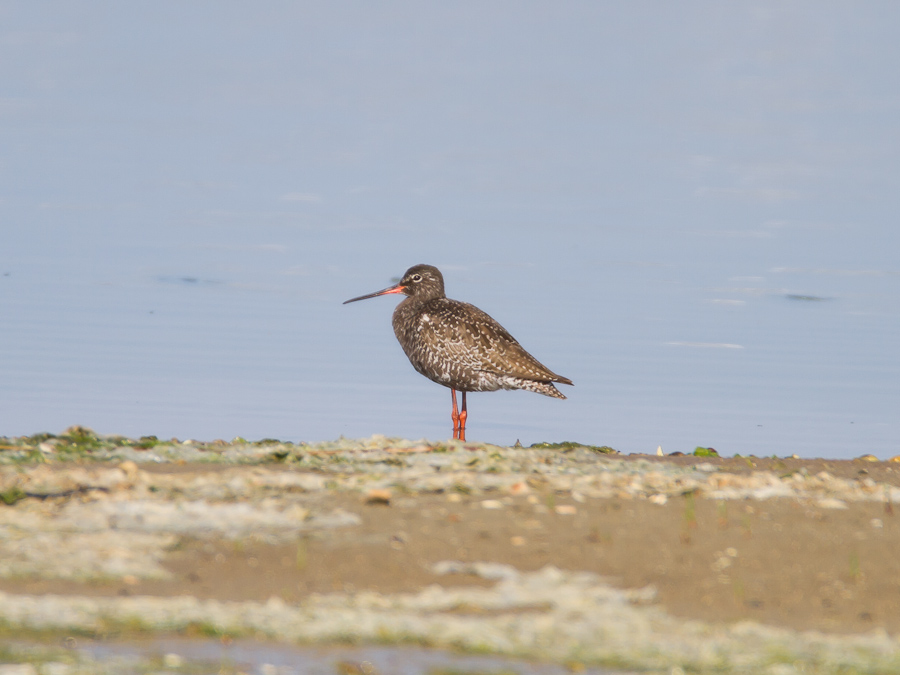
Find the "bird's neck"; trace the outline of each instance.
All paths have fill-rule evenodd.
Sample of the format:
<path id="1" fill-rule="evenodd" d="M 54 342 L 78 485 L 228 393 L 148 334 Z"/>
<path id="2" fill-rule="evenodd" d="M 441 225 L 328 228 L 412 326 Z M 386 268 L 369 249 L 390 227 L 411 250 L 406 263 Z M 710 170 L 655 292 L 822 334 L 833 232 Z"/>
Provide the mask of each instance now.
<path id="1" fill-rule="evenodd" d="M 409 317 L 419 312 L 429 303 L 438 299 L 437 297 L 419 296 L 407 296 L 404 300 L 397 305 L 394 311 L 394 317 Z"/>

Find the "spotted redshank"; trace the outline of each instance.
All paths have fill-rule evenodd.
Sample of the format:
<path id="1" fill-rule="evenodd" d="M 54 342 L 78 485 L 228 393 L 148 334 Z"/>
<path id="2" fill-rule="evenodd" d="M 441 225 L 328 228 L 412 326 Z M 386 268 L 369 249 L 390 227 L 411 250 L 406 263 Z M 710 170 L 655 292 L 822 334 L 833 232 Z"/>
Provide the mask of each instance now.
<path id="1" fill-rule="evenodd" d="M 549 370 L 524 349 L 497 321 L 473 305 L 446 298 L 443 277 L 437 268 L 427 265 L 417 265 L 407 270 L 398 284 L 382 290 L 348 300 L 344 304 L 388 294 L 401 294 L 408 296 L 394 309 L 392 321 L 395 334 L 409 360 L 418 372 L 435 382 L 451 389 L 452 399 L 453 439 L 464 440 L 467 416 L 466 393 L 471 392 L 522 389 L 561 399 L 567 398 L 552 384 L 556 382 L 572 385 L 572 381 Z M 456 390 L 461 391 L 461 407 L 457 408 Z"/>

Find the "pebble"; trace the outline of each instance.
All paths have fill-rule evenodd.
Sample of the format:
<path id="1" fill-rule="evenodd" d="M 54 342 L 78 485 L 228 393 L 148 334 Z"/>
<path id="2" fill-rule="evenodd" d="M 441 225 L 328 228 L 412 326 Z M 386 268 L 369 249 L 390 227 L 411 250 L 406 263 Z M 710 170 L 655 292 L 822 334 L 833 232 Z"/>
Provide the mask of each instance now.
<path id="1" fill-rule="evenodd" d="M 821 508 L 830 509 L 848 509 L 849 507 L 845 501 L 833 498 L 823 498 L 816 501 L 815 505 Z"/>
<path id="2" fill-rule="evenodd" d="M 163 656 L 163 665 L 168 668 L 173 669 L 177 669 L 181 667 L 184 663 L 184 659 L 180 655 L 173 653 L 169 653 Z"/>
<path id="3" fill-rule="evenodd" d="M 376 504 L 389 505 L 391 502 L 391 492 L 389 489 L 377 488 L 369 491 L 366 497 L 365 502 L 368 504 Z"/>
<path id="4" fill-rule="evenodd" d="M 510 486 L 509 491 L 510 495 L 520 495 L 529 493 L 530 489 L 526 481 L 519 481 Z"/>

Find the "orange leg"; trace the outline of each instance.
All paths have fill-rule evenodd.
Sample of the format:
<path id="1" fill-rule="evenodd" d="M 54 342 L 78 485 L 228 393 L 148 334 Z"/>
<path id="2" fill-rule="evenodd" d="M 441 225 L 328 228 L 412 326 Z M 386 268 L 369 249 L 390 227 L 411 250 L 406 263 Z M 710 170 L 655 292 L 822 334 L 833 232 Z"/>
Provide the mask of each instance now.
<path id="1" fill-rule="evenodd" d="M 461 409 L 458 414 L 459 426 L 459 432 L 458 437 L 460 441 L 465 441 L 465 429 L 467 416 L 466 395 L 466 391 L 461 391 Z M 454 397 L 454 403 L 455 401 L 455 395 Z"/>
<path id="2" fill-rule="evenodd" d="M 460 418 L 457 407 L 456 392 L 455 390 L 451 388 L 452 402 L 452 411 L 451 415 L 453 423 L 453 439 L 458 439 L 460 432 Z"/>

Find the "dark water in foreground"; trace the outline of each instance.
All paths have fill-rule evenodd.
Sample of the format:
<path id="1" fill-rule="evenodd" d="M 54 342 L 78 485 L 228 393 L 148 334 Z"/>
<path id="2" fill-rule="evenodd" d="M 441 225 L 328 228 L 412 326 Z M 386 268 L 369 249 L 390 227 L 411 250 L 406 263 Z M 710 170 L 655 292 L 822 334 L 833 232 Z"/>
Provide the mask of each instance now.
<path id="1" fill-rule="evenodd" d="M 145 672 L 147 661 L 160 662 L 174 673 L 183 670 L 200 675 L 225 675 L 240 673 L 251 675 L 436 675 L 565 675 L 574 671 L 564 666 L 536 663 L 500 657 L 458 654 L 412 647 L 294 647 L 239 640 L 225 644 L 216 640 L 158 639 L 132 642 L 79 644 L 76 648 L 101 664 L 115 663 L 117 675 Z M 578 672 L 587 675 L 627 675 L 624 671 L 579 666 Z"/>

